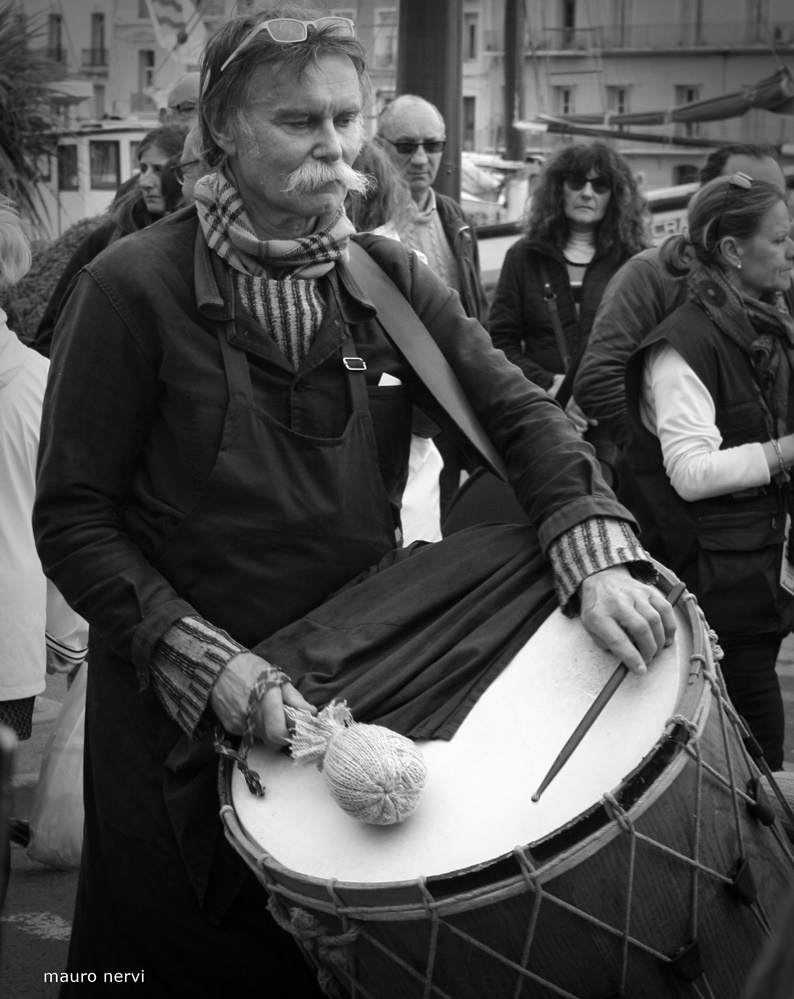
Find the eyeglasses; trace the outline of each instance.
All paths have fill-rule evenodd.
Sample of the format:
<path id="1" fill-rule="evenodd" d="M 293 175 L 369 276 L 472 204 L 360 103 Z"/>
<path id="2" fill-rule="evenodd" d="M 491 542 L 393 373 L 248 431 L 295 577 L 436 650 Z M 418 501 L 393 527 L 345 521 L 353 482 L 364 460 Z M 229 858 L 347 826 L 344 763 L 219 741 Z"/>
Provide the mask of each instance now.
<path id="1" fill-rule="evenodd" d="M 384 139 L 395 147 L 398 153 L 402 155 L 414 155 L 421 146 L 427 154 L 439 153 L 444 150 L 446 143 L 446 139 L 436 140 L 424 140 L 418 141 L 402 140 L 394 142 L 388 139 Z"/>
<path id="2" fill-rule="evenodd" d="M 594 193 L 601 195 L 611 191 L 612 189 L 612 184 L 607 178 L 599 176 L 590 178 L 582 174 L 571 173 L 565 176 L 564 181 L 571 191 L 577 192 L 583 189 L 589 182 Z"/>
<path id="3" fill-rule="evenodd" d="M 173 166 L 172 169 L 173 174 L 176 180 L 180 185 L 184 184 L 185 178 L 184 173 L 185 169 L 203 162 L 199 159 L 195 159 L 190 161 L 181 162 Z"/>
<path id="4" fill-rule="evenodd" d="M 277 18 L 263 21 L 256 26 L 243 40 L 220 67 L 219 74 L 223 72 L 245 47 L 262 31 L 267 31 L 274 41 L 285 44 L 302 42 L 308 38 L 309 28 L 333 30 L 333 34 L 345 37 L 355 37 L 355 24 L 350 18 L 330 16 L 306 21 L 290 18 Z"/>
<path id="5" fill-rule="evenodd" d="M 169 110 L 176 111 L 179 115 L 187 117 L 196 113 L 198 106 L 197 102 L 193 101 L 183 102 L 177 104 L 169 105 Z"/>
<path id="6" fill-rule="evenodd" d="M 748 175 L 742 172 L 738 172 L 729 177 L 725 189 L 725 194 L 722 205 L 714 230 L 714 236 L 716 240 L 722 220 L 724 214 L 726 210 L 729 196 L 733 187 L 742 190 L 750 190 L 752 186 L 752 178 Z"/>

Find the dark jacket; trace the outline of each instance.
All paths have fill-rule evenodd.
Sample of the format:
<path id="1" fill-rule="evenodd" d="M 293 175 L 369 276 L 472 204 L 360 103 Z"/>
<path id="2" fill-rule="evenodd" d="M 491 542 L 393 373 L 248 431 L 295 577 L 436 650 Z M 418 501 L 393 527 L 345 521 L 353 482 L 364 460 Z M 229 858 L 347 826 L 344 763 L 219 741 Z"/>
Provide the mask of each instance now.
<path id="1" fill-rule="evenodd" d="M 490 310 L 489 329 L 494 344 L 534 382 L 546 390 L 551 386 L 555 374 L 563 373 L 564 368 L 547 303 L 544 297 L 541 264 L 545 267 L 556 298 L 558 312 L 571 358 L 576 359 L 586 342 L 600 301 L 607 283 L 627 257 L 596 254 L 585 272 L 578 316 L 564 258 L 557 248 L 525 236 L 511 247 L 506 255 Z"/>
<path id="2" fill-rule="evenodd" d="M 222 362 L 222 343 L 243 355 L 254 406 L 244 411 L 296 438 L 294 475 L 272 483 L 257 456 L 255 476 L 237 478 L 235 501 L 263 516 L 271 491 L 294 489 L 295 502 L 317 519 L 335 518 L 315 484 L 316 451 L 311 442 L 343 440 L 351 419 L 350 375 L 342 361 L 351 349 L 367 364 L 364 373 L 374 437 L 353 466 L 383 483 L 372 495 L 379 517 L 389 524 L 407 475 L 412 406 L 420 404 L 445 431 L 453 427 L 391 342 L 344 264 L 318 281 L 326 302 L 324 319 L 305 362 L 296 373 L 267 330 L 243 312 L 234 289 L 233 271 L 208 251 L 193 208 L 115 243 L 93 261 L 73 283 L 59 319 L 43 421 L 35 532 L 43 565 L 72 605 L 86 612 L 92 629 L 92 661 L 87 709 L 87 842 L 106 844 L 119 834 L 177 850 L 205 913 L 215 920 L 226 912 L 244 878 L 240 860 L 223 840 L 218 818 L 217 769 L 211 738 L 192 744 L 160 702 L 150 682 L 150 662 L 158 640 L 174 621 L 197 612 L 221 627 L 228 614 L 238 617 L 241 593 L 252 593 L 258 606 L 241 627 L 227 627 L 250 649 L 262 651 L 268 634 L 325 600 L 314 580 L 283 565 L 278 584 L 262 590 L 245 567 L 256 545 L 268 546 L 270 534 L 242 529 L 213 559 L 211 578 L 225 582 L 224 597 L 203 609 L 156 564 L 202 499 L 218 465 L 248 461 L 247 452 L 223 434 L 231 397 Z M 564 530 L 595 514 L 630 518 L 604 484 L 593 459 L 557 406 L 494 350 L 486 331 L 463 313 L 457 296 L 398 242 L 372 235 L 355 237 L 369 251 L 409 301 L 449 361 L 488 434 L 507 462 L 511 481 L 545 548 Z M 193 909 L 178 895 L 170 922 L 189 938 L 202 924 L 186 921 Z M 339 544 L 327 563 L 354 576 L 347 547 Z M 284 600 L 285 579 L 293 588 L 303 578 L 304 611 Z M 93 853 L 87 866 L 99 877 L 111 861 Z M 289 559 L 276 540 L 262 558 Z M 362 493 L 361 483 L 351 476 L 348 494 Z M 392 530 L 386 546 L 397 544 Z"/>
<path id="3" fill-rule="evenodd" d="M 625 365 L 629 357 L 643 339 L 687 299 L 687 276 L 673 276 L 662 266 L 658 246 L 641 252 L 626 262 L 609 282 L 604 292 L 575 378 L 573 390 L 576 401 L 587 416 L 598 421 L 600 427 L 608 432 L 615 444 L 623 446 L 626 433 Z"/>
<path id="4" fill-rule="evenodd" d="M 488 310 L 487 299 L 482 282 L 480 270 L 479 249 L 474 229 L 458 203 L 452 198 L 434 192 L 438 214 L 449 243 L 457 259 L 461 301 L 467 315 L 478 320 L 482 325 L 486 325 Z"/>
<path id="5" fill-rule="evenodd" d="M 37 522 L 43 560 L 65 583 L 67 600 L 90 611 L 116 649 L 146 674 L 149 652 L 165 626 L 161 610 L 176 599 L 165 581 L 136 561 L 131 577 L 119 578 L 117 563 L 129 546 L 128 532 L 141 517 L 165 533 L 192 504 L 216 457 L 226 403 L 226 386 L 217 362 L 216 323 L 231 307 L 213 272 L 214 260 L 199 233 L 195 210 L 189 209 L 114 244 L 90 264 L 70 290 L 68 307 L 57 328 L 65 343 L 57 350 L 44 412 Z M 509 470 L 517 495 L 540 532 L 542 545 L 587 515 L 627 516 L 602 482 L 594 483 L 592 459 L 557 406 L 544 393 L 534 390 L 502 356 L 476 321 L 465 318 L 450 290 L 425 267 L 413 269 L 413 255 L 398 243 L 381 237 L 358 236 L 404 293 L 444 352 L 498 452 L 510 455 Z M 358 350 L 365 360 L 381 471 L 388 495 L 397 503 L 407 467 L 412 402 L 423 408 L 442 428 L 461 436 L 385 336 L 374 311 L 342 272 L 323 281 L 340 326 L 353 329 Z M 238 342 L 251 358 L 254 385 L 267 415 L 304 435 L 332 436 L 341 433 L 348 415 L 347 390 L 340 359 L 341 342 L 315 351 L 296 375 L 271 336 L 237 308 Z M 542 449 L 528 428 L 549 420 Z M 384 371 L 403 384 L 378 386 Z M 191 610 L 176 600 L 175 618 Z M 76 437 L 68 429 L 72 421 L 82 428 Z M 84 482 L 89 468 L 93 485 Z M 564 511 L 577 509 L 571 520 Z"/>
<path id="6" fill-rule="evenodd" d="M 626 372 L 628 431 L 626 455 L 632 474 L 621 483 L 621 493 L 637 515 L 646 549 L 680 576 L 699 601 L 710 625 L 720 634 L 779 632 L 792 628 L 792 600 L 778 584 L 789 491 L 774 480 L 765 486 L 703 500 L 685 501 L 675 491 L 665 471 L 659 439 L 644 427 L 639 414 L 643 370 L 649 347 L 664 341 L 674 346 L 709 390 L 716 406 L 716 424 L 723 439 L 722 448 L 769 440 L 774 434 L 767 411 L 760 402 L 751 359 L 720 332 L 696 303 L 687 303 L 676 310 L 629 359 Z"/>

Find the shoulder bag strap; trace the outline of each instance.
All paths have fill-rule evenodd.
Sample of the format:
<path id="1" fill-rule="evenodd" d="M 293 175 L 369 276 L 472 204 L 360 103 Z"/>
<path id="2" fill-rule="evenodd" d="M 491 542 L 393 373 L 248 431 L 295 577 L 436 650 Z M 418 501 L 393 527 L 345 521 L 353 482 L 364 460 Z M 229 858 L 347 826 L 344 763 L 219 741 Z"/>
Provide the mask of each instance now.
<path id="1" fill-rule="evenodd" d="M 549 314 L 558 348 L 562 360 L 564 372 L 567 372 L 571 363 L 571 359 L 558 311 L 556 297 L 545 264 L 540 259 L 539 268 L 543 285 L 543 297 Z"/>
<path id="2" fill-rule="evenodd" d="M 351 240 L 349 244 L 348 268 L 361 289 L 377 308 L 378 320 L 389 337 L 436 400 L 477 451 L 489 469 L 501 478 L 506 479 L 504 462 L 485 432 L 448 361 L 408 302 L 388 276 L 364 249 Z"/>

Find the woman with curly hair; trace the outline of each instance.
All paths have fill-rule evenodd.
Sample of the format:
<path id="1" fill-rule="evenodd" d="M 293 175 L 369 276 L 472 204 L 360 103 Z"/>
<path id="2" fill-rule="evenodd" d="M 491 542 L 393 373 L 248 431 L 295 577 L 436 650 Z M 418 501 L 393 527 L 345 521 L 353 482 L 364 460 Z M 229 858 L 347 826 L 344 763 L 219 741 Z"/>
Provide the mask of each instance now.
<path id="1" fill-rule="evenodd" d="M 627 259 L 649 245 L 645 204 L 627 161 L 603 142 L 569 145 L 556 152 L 545 164 L 534 185 L 526 216 L 525 234 L 506 254 L 490 312 L 489 329 L 494 342 L 526 375 L 556 398 L 567 372 L 571 375 L 584 347 L 606 284 Z M 589 424 L 574 402 L 560 397 L 575 425 L 584 433 Z M 610 460 L 606 439 L 602 444 L 591 429 L 586 435 L 596 447 L 603 462 Z"/>

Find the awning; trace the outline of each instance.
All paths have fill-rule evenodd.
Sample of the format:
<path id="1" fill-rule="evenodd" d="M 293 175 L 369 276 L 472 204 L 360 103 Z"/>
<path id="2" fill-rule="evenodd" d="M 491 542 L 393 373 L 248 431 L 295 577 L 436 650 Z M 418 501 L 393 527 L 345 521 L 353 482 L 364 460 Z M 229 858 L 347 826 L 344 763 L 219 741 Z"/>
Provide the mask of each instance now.
<path id="1" fill-rule="evenodd" d="M 713 121 L 739 117 L 752 109 L 762 109 L 778 114 L 794 116 L 794 79 L 787 68 L 782 67 L 777 72 L 755 84 L 747 86 L 736 92 L 705 100 L 701 100 L 676 106 L 666 110 L 618 114 L 610 113 L 559 115 L 537 115 L 535 120 L 541 123 L 565 123 L 573 125 L 603 125 L 607 126 L 628 125 L 646 126 L 676 123 Z"/>

